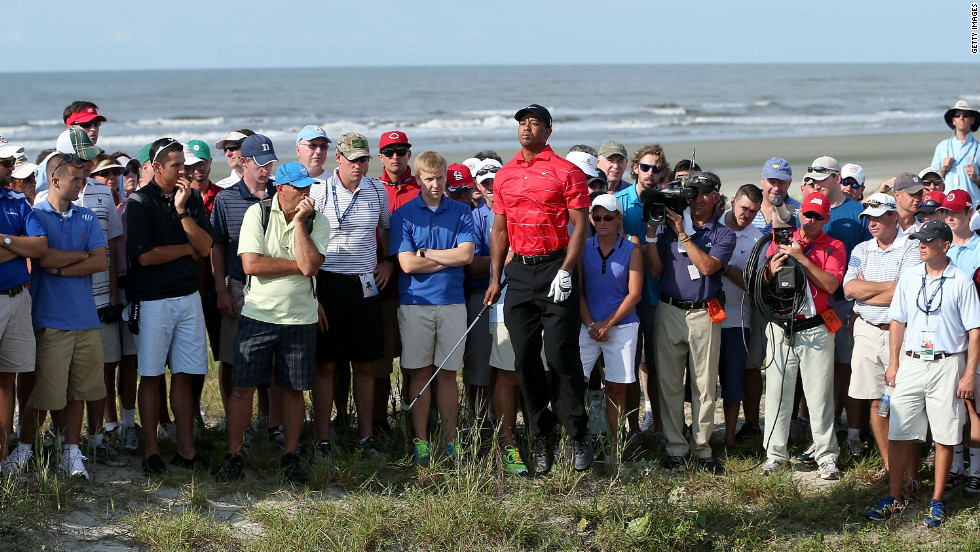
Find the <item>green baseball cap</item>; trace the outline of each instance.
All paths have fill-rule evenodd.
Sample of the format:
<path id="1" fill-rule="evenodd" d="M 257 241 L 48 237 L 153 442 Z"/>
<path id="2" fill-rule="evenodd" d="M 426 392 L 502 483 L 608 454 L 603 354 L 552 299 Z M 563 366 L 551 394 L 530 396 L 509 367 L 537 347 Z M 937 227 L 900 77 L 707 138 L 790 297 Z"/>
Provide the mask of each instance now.
<path id="1" fill-rule="evenodd" d="M 370 154 L 367 139 L 362 135 L 354 132 L 350 132 L 342 135 L 339 139 L 336 146 L 338 152 L 348 160 L 353 161 L 365 157 L 370 157 Z"/>
<path id="2" fill-rule="evenodd" d="M 211 161 L 211 154 L 208 145 L 204 142 L 200 140 L 191 140 L 184 145 L 185 165 L 193 165 L 201 161 Z"/>
<path id="3" fill-rule="evenodd" d="M 61 134 L 57 141 L 57 150 L 62 153 L 74 154 L 83 160 L 88 161 L 94 160 L 103 150 L 95 145 L 85 131 L 78 127 L 70 127 Z"/>
<path id="4" fill-rule="evenodd" d="M 138 155 L 138 160 L 141 165 L 145 164 L 149 161 L 151 146 L 152 148 L 152 142 L 144 146 L 140 151 Z"/>

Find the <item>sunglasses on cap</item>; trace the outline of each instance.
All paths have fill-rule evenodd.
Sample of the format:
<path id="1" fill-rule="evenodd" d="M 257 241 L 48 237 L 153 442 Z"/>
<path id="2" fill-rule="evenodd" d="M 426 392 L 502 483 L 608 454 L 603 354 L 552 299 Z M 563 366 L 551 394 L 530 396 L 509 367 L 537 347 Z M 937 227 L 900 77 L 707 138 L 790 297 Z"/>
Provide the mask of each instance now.
<path id="1" fill-rule="evenodd" d="M 603 215 L 593 214 L 591 219 L 595 222 L 605 221 L 608 222 L 614 221 L 616 217 L 613 215 Z"/>
<path id="2" fill-rule="evenodd" d="M 973 113 L 966 112 L 960 111 L 956 111 L 952 116 L 952 118 L 972 118 L 974 117 Z"/>
<path id="3" fill-rule="evenodd" d="M 60 168 L 62 166 L 66 164 L 73 165 L 82 162 L 82 159 L 74 154 L 62 154 L 61 160 L 51 173 L 52 174 L 56 173 Z"/>
<path id="4" fill-rule="evenodd" d="M 927 200 L 919 203 L 917 208 L 928 207 L 933 207 L 937 208 L 941 207 L 942 203 L 934 200 Z"/>
<path id="5" fill-rule="evenodd" d="M 890 203 L 883 202 L 875 200 L 865 202 L 862 204 L 864 208 L 870 208 L 875 209 L 881 207 L 893 207 L 894 205 Z"/>
<path id="6" fill-rule="evenodd" d="M 803 213 L 803 216 L 810 219 L 818 221 L 822 221 L 827 219 L 824 217 L 817 213 L 812 211 L 808 211 L 808 212 Z"/>
<path id="7" fill-rule="evenodd" d="M 402 157 L 408 154 L 411 148 L 405 147 L 398 147 L 396 148 L 386 148 L 380 151 L 381 154 L 386 157 L 391 158 L 395 156 Z"/>
<path id="8" fill-rule="evenodd" d="M 838 170 L 831 168 L 822 167 L 818 166 L 808 166 L 807 172 L 820 173 L 827 173 L 831 174 L 839 172 Z"/>
<path id="9" fill-rule="evenodd" d="M 853 179 L 848 178 L 842 181 L 842 185 L 849 186 L 854 189 L 858 189 L 864 187 L 864 184 L 862 184 Z"/>
<path id="10" fill-rule="evenodd" d="M 223 149 L 226 152 L 232 152 L 239 151 L 242 145 L 238 144 L 233 144 L 235 145 L 229 145 Z"/>
<path id="11" fill-rule="evenodd" d="M 641 172 L 651 172 L 654 174 L 660 174 L 665 167 L 663 166 L 653 165 L 641 163 L 637 164 Z"/>
<path id="12" fill-rule="evenodd" d="M 93 127 L 98 128 L 101 126 L 102 122 L 97 120 L 93 121 L 85 122 L 76 122 L 71 126 L 76 126 L 81 128 L 87 130 Z"/>
<path id="13" fill-rule="evenodd" d="M 9 169 L 15 166 L 16 162 L 17 161 L 13 158 L 3 158 L 5 159 L 0 159 L 0 166 L 2 166 Z"/>
<path id="14" fill-rule="evenodd" d="M 491 167 L 480 169 L 476 174 L 477 177 L 482 176 L 488 174 L 494 174 L 498 171 L 500 167 L 494 167 L 496 166 L 492 167 Z"/>
<path id="15" fill-rule="evenodd" d="M 919 181 L 924 185 L 926 186 L 933 185 L 939 185 L 944 184 L 944 180 L 942 179 L 923 179 Z"/>

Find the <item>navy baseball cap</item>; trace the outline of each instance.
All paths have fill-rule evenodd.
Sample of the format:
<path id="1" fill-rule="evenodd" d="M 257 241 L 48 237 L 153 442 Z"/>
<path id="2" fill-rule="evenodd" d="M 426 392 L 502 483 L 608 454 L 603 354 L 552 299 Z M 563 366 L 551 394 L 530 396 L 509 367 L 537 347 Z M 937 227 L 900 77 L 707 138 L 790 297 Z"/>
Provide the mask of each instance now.
<path id="1" fill-rule="evenodd" d="M 266 136 L 259 134 L 246 137 L 243 141 L 240 152 L 241 157 L 248 157 L 254 159 L 258 165 L 263 166 L 273 161 L 278 161 L 274 149 L 272 141 Z"/>
<path id="2" fill-rule="evenodd" d="M 297 188 L 306 188 L 312 185 L 317 180 L 310 176 L 308 171 L 305 166 L 298 162 L 286 162 L 280 166 L 275 175 L 275 185 L 281 185 L 288 184 Z"/>
<path id="3" fill-rule="evenodd" d="M 790 165 L 785 159 L 778 157 L 774 157 L 765 162 L 762 172 L 762 178 L 772 178 L 782 180 L 792 180 L 792 170 Z"/>
<path id="4" fill-rule="evenodd" d="M 538 104 L 532 104 L 520 110 L 515 114 L 515 119 L 519 122 L 528 114 L 532 115 L 547 125 L 548 128 L 552 127 L 552 117 L 548 109 Z"/>

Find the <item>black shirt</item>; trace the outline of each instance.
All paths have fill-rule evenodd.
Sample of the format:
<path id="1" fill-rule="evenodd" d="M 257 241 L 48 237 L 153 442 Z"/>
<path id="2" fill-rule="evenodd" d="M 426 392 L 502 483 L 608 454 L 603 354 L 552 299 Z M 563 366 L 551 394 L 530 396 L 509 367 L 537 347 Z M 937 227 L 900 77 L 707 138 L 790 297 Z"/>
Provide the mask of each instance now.
<path id="1" fill-rule="evenodd" d="M 147 185 L 134 191 L 127 202 L 123 217 L 123 221 L 127 244 L 127 256 L 130 261 L 127 283 L 127 298 L 132 301 L 155 300 L 187 296 L 198 290 L 198 264 L 189 254 L 162 265 L 144 266 L 139 263 L 138 257 L 156 247 L 187 244 L 189 240 L 176 213 L 173 196 L 166 197 L 152 179 Z M 213 237 L 213 230 L 200 195 L 195 191 L 187 201 L 186 208 L 197 225 Z"/>

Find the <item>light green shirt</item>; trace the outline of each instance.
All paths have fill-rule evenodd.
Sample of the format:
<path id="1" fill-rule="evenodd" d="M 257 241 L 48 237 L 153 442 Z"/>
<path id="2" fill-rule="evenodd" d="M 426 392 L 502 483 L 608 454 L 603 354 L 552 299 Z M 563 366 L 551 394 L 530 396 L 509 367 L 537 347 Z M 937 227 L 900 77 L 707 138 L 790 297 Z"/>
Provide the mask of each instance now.
<path id="1" fill-rule="evenodd" d="M 312 324 L 317 322 L 317 300 L 314 294 L 314 279 L 298 273 L 277 278 L 247 277 L 242 315 L 265 323 L 289 325 Z M 241 228 L 238 255 L 245 253 L 257 253 L 269 258 L 295 260 L 294 233 L 294 222 L 287 223 L 278 203 L 278 193 L 273 197 L 268 227 L 263 235 L 261 220 L 261 202 L 251 206 L 245 214 Z M 311 238 L 319 253 L 325 254 L 330 229 L 328 219 L 318 213 L 314 220 Z"/>

